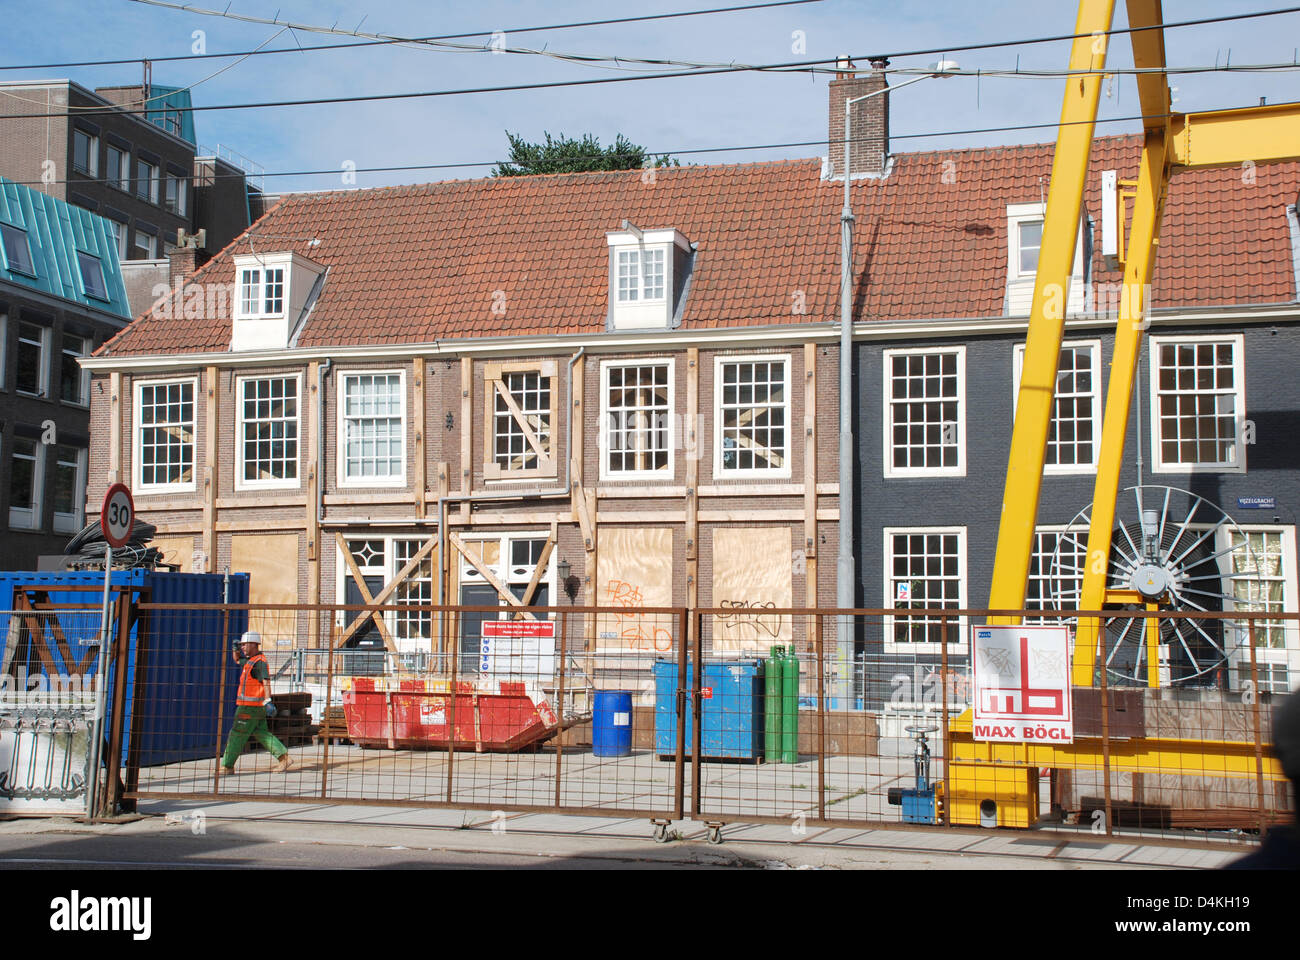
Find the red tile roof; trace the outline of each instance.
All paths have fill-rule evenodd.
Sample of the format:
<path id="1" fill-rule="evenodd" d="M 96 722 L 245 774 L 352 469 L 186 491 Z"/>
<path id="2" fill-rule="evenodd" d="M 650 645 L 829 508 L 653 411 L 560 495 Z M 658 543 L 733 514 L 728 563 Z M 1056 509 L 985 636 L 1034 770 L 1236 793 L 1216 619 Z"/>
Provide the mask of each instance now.
<path id="1" fill-rule="evenodd" d="M 259 252 L 290 249 L 330 268 L 322 293 L 297 342 L 302 347 L 405 343 L 515 334 L 596 333 L 605 330 L 608 292 L 607 231 L 618 229 L 624 217 L 643 229 L 675 227 L 699 246 L 681 326 L 699 329 L 837 320 L 840 181 L 822 181 L 820 160 L 686 167 L 656 171 L 577 174 L 443 182 L 426 185 L 287 196 L 249 230 Z M 867 320 L 992 317 L 1002 315 L 1006 288 L 1006 206 L 1045 197 L 1053 147 L 1049 144 L 895 155 L 889 178 L 854 182 L 859 281 L 855 315 Z M 1291 242 L 1284 210 L 1300 193 L 1300 163 L 1259 165 L 1252 180 L 1237 168 L 1178 173 L 1171 185 L 1155 273 L 1156 307 L 1295 302 L 1297 296 Z M 229 307 L 214 314 L 180 320 L 147 313 L 108 344 L 112 355 L 223 351 L 230 347 Z M 1141 139 L 1131 135 L 1095 141 L 1086 204 L 1100 226 L 1100 171 L 1117 168 L 1121 177 L 1135 177 Z M 249 252 L 247 234 L 220 253 L 192 278 L 195 283 L 233 284 L 232 254 Z M 1095 281 L 1116 282 L 1120 275 L 1103 272 L 1097 253 Z M 503 316 L 491 310 L 498 290 L 506 297 Z M 802 290 L 804 313 L 791 309 Z"/>

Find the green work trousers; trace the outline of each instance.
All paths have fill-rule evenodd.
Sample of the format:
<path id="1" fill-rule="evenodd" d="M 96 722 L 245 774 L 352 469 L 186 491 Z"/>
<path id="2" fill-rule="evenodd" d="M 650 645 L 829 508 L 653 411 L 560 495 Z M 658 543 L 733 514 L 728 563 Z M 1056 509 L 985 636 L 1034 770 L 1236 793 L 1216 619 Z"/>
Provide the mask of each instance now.
<path id="1" fill-rule="evenodd" d="M 221 761 L 222 766 L 228 768 L 233 767 L 249 737 L 255 737 L 277 760 L 287 753 L 287 749 L 267 728 L 265 706 L 237 706 L 235 719 L 226 748 Z"/>

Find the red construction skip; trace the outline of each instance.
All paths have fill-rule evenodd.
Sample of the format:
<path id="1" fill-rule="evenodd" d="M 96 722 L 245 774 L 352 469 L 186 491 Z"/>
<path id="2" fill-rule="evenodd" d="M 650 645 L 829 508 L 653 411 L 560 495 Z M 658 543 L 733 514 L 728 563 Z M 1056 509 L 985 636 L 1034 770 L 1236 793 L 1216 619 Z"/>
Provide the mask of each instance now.
<path id="1" fill-rule="evenodd" d="M 350 740 L 360 745 L 394 748 L 446 748 L 450 740 L 456 749 L 505 752 L 515 751 L 545 741 L 561 730 L 558 718 L 546 698 L 530 691 L 525 683 L 501 681 L 457 681 L 453 692 L 450 680 L 354 677 L 342 679 L 344 709 Z"/>

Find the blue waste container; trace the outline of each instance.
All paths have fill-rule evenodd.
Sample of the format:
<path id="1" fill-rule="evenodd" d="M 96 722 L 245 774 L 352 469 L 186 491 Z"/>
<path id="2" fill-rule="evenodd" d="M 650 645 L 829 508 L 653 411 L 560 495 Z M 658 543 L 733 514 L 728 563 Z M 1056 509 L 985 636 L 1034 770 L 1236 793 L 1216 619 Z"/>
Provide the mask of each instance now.
<path id="1" fill-rule="evenodd" d="M 632 723 L 632 696 L 630 691 L 599 691 L 595 693 L 593 717 L 593 755 L 600 757 L 622 757 L 631 755 Z"/>

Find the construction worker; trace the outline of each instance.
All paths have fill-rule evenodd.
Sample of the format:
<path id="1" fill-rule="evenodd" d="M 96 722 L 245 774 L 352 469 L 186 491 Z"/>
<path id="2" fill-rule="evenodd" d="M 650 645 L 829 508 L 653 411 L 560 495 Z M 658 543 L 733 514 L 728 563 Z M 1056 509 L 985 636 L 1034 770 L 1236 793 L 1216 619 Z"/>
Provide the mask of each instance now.
<path id="1" fill-rule="evenodd" d="M 270 678 L 266 658 L 260 651 L 261 637 L 256 631 L 244 632 L 233 654 L 241 669 L 237 694 L 235 721 L 225 750 L 221 759 L 222 773 L 233 774 L 235 763 L 250 736 L 254 737 L 277 759 L 276 771 L 284 772 L 291 768 L 292 761 L 285 746 L 269 731 L 266 721 L 268 714 L 274 716 L 274 707 L 270 695 Z"/>

